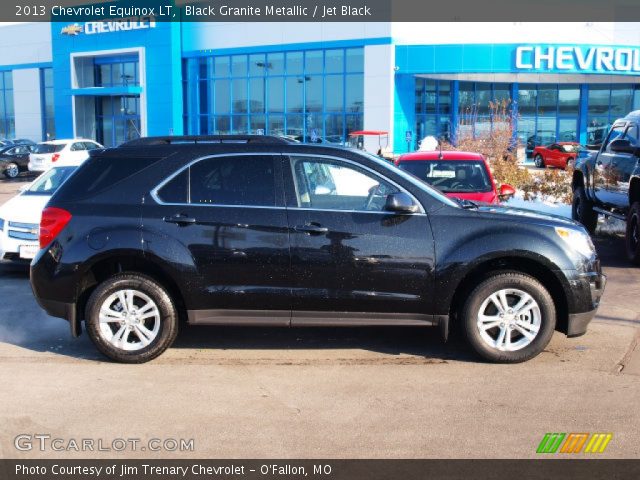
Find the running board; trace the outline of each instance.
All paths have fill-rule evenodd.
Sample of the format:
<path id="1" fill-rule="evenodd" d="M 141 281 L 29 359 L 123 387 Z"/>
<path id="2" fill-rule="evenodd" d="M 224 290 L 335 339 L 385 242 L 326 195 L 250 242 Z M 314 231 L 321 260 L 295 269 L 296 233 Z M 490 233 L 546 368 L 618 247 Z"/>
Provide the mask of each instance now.
<path id="1" fill-rule="evenodd" d="M 593 210 L 598 213 L 603 215 L 606 217 L 611 217 L 624 221 L 626 221 L 626 216 L 621 214 L 612 212 L 601 208 L 599 207 L 593 207 Z"/>

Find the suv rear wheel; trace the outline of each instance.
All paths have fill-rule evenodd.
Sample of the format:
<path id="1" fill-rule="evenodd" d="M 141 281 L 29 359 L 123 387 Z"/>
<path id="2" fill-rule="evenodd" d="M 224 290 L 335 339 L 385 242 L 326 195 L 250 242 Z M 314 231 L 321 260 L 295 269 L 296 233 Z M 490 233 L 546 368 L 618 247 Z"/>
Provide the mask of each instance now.
<path id="1" fill-rule="evenodd" d="M 466 338 L 476 353 L 486 360 L 498 363 L 516 363 L 528 360 L 536 356 L 547 346 L 554 332 L 556 321 L 556 312 L 554 303 L 549 293 L 539 281 L 527 275 L 514 272 L 493 273 L 481 283 L 471 292 L 463 307 L 462 316 Z"/>
<path id="2" fill-rule="evenodd" d="M 583 225 L 591 235 L 594 233 L 596 229 L 598 218 L 598 213 L 593 210 L 592 202 L 589 200 L 583 187 L 578 187 L 573 191 L 572 214 L 572 219 L 577 221 Z"/>
<path id="3" fill-rule="evenodd" d="M 640 265 L 640 202 L 634 202 L 630 208 L 627 220 L 625 240 L 626 246 L 627 256 L 630 261 L 636 265 Z"/>
<path id="4" fill-rule="evenodd" d="M 178 315 L 174 304 L 166 291 L 152 279 L 144 275 L 133 273 L 122 273 L 113 276 L 99 285 L 90 297 L 87 305 L 86 326 L 89 336 L 98 349 L 110 359 L 125 363 L 143 363 L 160 355 L 171 345 L 177 336 L 178 326 Z"/>

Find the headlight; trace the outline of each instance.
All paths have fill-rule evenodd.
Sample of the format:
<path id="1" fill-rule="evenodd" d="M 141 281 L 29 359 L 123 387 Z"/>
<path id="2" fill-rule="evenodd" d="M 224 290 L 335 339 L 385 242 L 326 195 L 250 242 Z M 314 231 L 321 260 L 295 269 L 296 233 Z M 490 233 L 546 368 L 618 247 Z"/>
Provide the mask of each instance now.
<path id="1" fill-rule="evenodd" d="M 591 257 L 595 251 L 595 248 L 589 235 L 579 230 L 560 227 L 555 227 L 555 230 L 558 236 L 564 240 L 570 247 L 586 257 Z"/>

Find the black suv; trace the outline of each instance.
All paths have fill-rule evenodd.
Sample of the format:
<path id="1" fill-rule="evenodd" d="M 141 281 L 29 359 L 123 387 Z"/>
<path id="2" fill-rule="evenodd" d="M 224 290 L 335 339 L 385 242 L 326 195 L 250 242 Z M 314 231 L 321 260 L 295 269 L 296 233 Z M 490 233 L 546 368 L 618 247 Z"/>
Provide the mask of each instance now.
<path id="1" fill-rule="evenodd" d="M 31 284 L 39 303 L 49 314 L 67 319 L 75 336 L 81 333 L 81 320 L 98 349 L 112 359 L 124 362 L 145 362 L 159 355 L 175 341 L 180 321 L 198 325 L 351 326 L 379 325 L 439 326 L 445 339 L 451 322 L 457 322 L 476 353 L 493 362 L 526 361 L 542 351 L 556 328 L 573 337 L 584 333 L 596 310 L 606 281 L 586 230 L 574 221 L 508 208 L 454 202 L 414 177 L 383 160 L 359 151 L 333 147 L 303 145 L 267 135 L 235 137 L 169 137 L 135 140 L 117 148 L 91 152 L 91 156 L 54 195 L 43 213 L 40 234 L 41 249 L 31 265 Z"/>
<path id="2" fill-rule="evenodd" d="M 599 213 L 626 221 L 626 250 L 628 259 L 639 266 L 640 264 L 640 111 L 635 111 L 614 123 L 604 142 L 597 146 L 599 151 L 577 162 L 573 178 L 573 218 L 583 224 L 588 231 L 595 231 Z"/>

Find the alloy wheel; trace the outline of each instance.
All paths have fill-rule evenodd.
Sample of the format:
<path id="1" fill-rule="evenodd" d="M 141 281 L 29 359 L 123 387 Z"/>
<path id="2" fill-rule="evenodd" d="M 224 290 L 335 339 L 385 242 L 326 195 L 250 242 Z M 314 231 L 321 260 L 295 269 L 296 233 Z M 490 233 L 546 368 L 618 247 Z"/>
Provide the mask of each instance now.
<path id="1" fill-rule="evenodd" d="M 19 172 L 18 166 L 14 164 L 10 164 L 5 171 L 8 177 L 11 178 L 15 178 L 18 176 Z"/>
<path id="2" fill-rule="evenodd" d="M 480 306 L 477 317 L 477 327 L 481 338 L 489 347 L 501 351 L 516 351 L 526 347 L 534 341 L 541 327 L 542 317 L 540 307 L 535 299 L 525 291 L 518 289 L 501 289 L 488 296 Z"/>
<path id="3" fill-rule="evenodd" d="M 108 296 L 101 306 L 99 314 L 99 332 L 103 339 L 116 348 L 127 351 L 133 351 L 145 348 L 155 340 L 160 330 L 160 312 L 155 302 L 146 294 L 137 290 L 127 289 L 118 291 Z"/>

